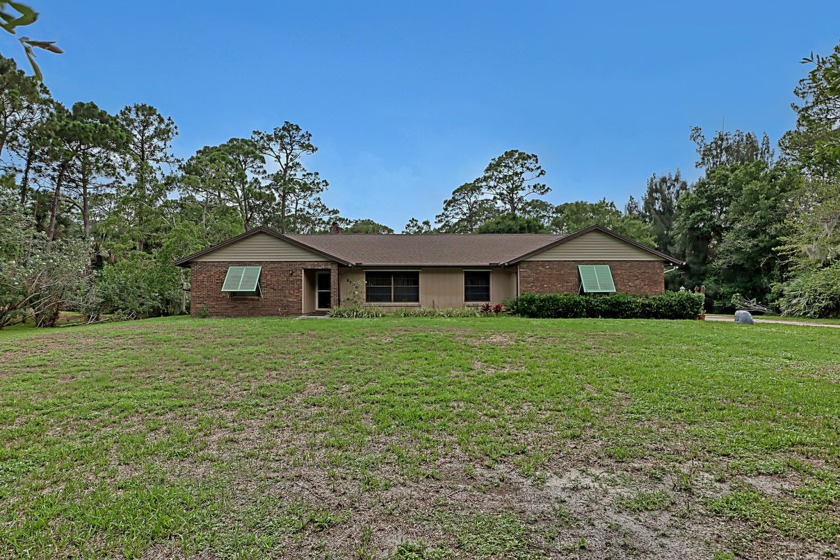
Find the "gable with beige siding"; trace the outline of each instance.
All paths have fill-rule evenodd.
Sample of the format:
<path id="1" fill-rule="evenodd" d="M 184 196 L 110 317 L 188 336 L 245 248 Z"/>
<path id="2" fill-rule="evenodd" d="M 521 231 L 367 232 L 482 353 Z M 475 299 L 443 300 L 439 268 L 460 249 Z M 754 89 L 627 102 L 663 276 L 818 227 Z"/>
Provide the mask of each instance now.
<path id="1" fill-rule="evenodd" d="M 594 260 L 649 261 L 661 261 L 663 258 L 600 231 L 593 231 L 557 245 L 527 258 L 528 261 L 590 261 Z"/>
<path id="2" fill-rule="evenodd" d="M 293 244 L 264 233 L 258 233 L 217 249 L 212 252 L 196 258 L 195 261 L 212 262 L 234 262 L 238 261 L 245 262 L 268 261 L 325 261 L 329 259 Z"/>

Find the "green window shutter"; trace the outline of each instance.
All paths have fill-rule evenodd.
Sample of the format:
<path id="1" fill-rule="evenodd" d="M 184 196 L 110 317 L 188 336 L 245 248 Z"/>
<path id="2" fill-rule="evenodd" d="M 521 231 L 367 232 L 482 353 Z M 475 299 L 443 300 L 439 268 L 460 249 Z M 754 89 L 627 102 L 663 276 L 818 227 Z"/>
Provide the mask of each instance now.
<path id="1" fill-rule="evenodd" d="M 261 271 L 261 267 L 243 267 L 245 268 L 238 291 L 243 292 L 252 292 L 256 291 Z"/>
<path id="2" fill-rule="evenodd" d="M 613 279 L 608 265 L 579 265 L 578 268 L 584 293 L 610 293 L 616 291 Z"/>
<path id="3" fill-rule="evenodd" d="M 609 265 L 594 265 L 596 277 L 597 277 L 599 286 L 601 292 L 615 292 L 616 290 Z"/>
<path id="4" fill-rule="evenodd" d="M 261 267 L 257 266 L 233 266 L 228 269 L 222 288 L 222 292 L 249 292 L 256 291 L 261 271 Z"/>
<path id="5" fill-rule="evenodd" d="M 222 287 L 222 292 L 233 292 L 238 291 L 238 288 L 241 282 L 245 267 L 229 267 Z"/>
<path id="6" fill-rule="evenodd" d="M 598 286 L 597 277 L 592 265 L 579 265 L 578 267 L 583 291 L 587 293 L 592 292 L 598 292 Z"/>

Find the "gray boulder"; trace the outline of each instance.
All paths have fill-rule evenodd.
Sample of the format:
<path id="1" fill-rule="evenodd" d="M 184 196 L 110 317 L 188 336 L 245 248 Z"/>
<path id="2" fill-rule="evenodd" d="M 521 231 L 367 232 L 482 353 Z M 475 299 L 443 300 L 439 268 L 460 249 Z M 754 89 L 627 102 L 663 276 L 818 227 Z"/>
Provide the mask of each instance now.
<path id="1" fill-rule="evenodd" d="M 753 318 L 750 312 L 743 310 L 738 310 L 735 314 L 735 322 L 739 324 L 754 324 Z"/>

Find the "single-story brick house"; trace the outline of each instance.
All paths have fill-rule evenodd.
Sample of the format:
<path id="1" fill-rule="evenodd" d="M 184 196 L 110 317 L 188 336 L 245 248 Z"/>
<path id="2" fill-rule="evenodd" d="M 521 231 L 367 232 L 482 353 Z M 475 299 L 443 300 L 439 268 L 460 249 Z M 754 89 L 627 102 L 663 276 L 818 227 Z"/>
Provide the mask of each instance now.
<path id="1" fill-rule="evenodd" d="M 417 306 L 442 308 L 498 303 L 523 293 L 606 292 L 652 295 L 663 293 L 665 265 L 683 264 L 672 256 L 643 245 L 598 225 L 567 235 L 529 234 L 435 234 L 421 235 L 331 234 L 282 234 L 268 228 L 255 229 L 177 261 L 176 265 L 191 268 L 191 313 L 206 313 L 212 316 L 275 316 L 298 315 L 325 311 L 355 298 L 382 308 Z"/>

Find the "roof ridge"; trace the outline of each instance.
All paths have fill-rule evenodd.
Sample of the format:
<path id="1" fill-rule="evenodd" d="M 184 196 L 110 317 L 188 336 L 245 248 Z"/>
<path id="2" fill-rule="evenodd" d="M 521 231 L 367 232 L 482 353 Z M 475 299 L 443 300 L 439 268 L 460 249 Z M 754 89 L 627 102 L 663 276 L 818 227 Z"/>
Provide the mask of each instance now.
<path id="1" fill-rule="evenodd" d="M 472 266 L 513 265 L 534 255 L 593 231 L 599 231 L 675 264 L 682 264 L 678 259 L 601 226 L 591 226 L 570 234 L 479 234 L 471 233 L 421 234 L 383 234 L 361 233 L 323 234 L 283 234 L 267 227 L 260 227 L 188 256 L 175 261 L 175 265 L 185 265 L 195 259 L 258 233 L 265 233 L 281 241 L 289 243 L 346 266 L 414 266 Z"/>

